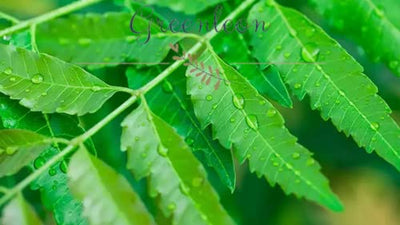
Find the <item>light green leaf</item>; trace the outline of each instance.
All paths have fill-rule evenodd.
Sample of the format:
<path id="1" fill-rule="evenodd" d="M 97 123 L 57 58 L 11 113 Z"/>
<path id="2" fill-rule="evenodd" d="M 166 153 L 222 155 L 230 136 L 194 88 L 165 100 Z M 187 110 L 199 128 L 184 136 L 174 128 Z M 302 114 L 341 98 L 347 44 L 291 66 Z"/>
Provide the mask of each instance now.
<path id="1" fill-rule="evenodd" d="M 397 49 L 400 44 L 400 3 L 396 0 L 348 0 L 344 1 L 340 0 L 312 0 L 319 12 L 325 16 L 329 21 L 330 25 L 340 32 L 345 34 L 351 37 L 366 50 L 366 53 L 375 61 L 384 62 L 396 75 L 400 76 L 400 51 Z"/>
<path id="2" fill-rule="evenodd" d="M 25 166 L 33 160 L 43 152 L 46 148 L 50 146 L 51 141 L 46 137 L 30 131 L 24 130 L 19 130 L 16 129 L 12 130 L 0 130 L 0 177 L 12 175 L 18 172 L 21 168 Z"/>
<path id="3" fill-rule="evenodd" d="M 253 58 L 243 35 L 239 34 L 229 34 L 228 36 L 224 35 L 219 35 L 214 39 L 212 43 L 217 54 L 220 55 L 223 60 L 234 67 L 239 73 L 246 77 L 249 81 L 258 91 L 262 95 L 276 101 L 283 106 L 292 108 L 293 104 L 287 89 L 283 82 L 279 72 L 274 65 L 264 63 L 257 65 L 257 60 Z M 233 63 L 241 63 L 239 64 L 232 64 Z"/>
<path id="4" fill-rule="evenodd" d="M 254 55 L 261 61 L 300 62 L 296 65 L 280 64 L 278 67 L 285 80 L 291 87 L 296 95 L 301 99 L 307 94 L 311 99 L 312 107 L 320 110 L 322 118 L 331 120 L 338 130 L 344 131 L 346 135 L 351 135 L 359 146 L 365 147 L 368 152 L 376 151 L 380 156 L 400 170 L 400 128 L 390 116 L 391 110 L 382 98 L 377 95 L 377 87 L 363 73 L 363 68 L 341 47 L 320 28 L 314 24 L 301 14 L 293 10 L 278 5 L 271 0 L 267 4 L 259 3 L 251 10 L 249 20 L 257 19 L 271 22 L 271 27 L 262 39 L 254 34 L 251 42 L 253 46 L 258 46 L 254 50 Z M 281 49 L 277 50 L 277 46 L 281 46 Z"/>
<path id="5" fill-rule="evenodd" d="M 142 2 L 146 4 L 157 5 L 157 6 L 168 7 L 175 11 L 183 12 L 187 14 L 195 14 L 204 10 L 209 7 L 213 6 L 226 0 L 206 0 L 208 1 L 200 0 L 139 0 L 139 2 Z"/>
<path id="6" fill-rule="evenodd" d="M 186 143 L 191 147 L 195 154 L 200 154 L 200 160 L 205 159 L 205 163 L 214 168 L 223 183 L 232 191 L 235 189 L 235 185 L 236 179 L 232 156 L 231 152 L 222 147 L 217 141 L 212 139 L 211 130 L 202 130 L 200 125 L 194 113 L 192 104 L 189 97 L 186 93 L 186 78 L 184 75 L 184 68 L 180 68 L 183 70 L 178 70 L 165 79 L 162 83 L 151 90 L 146 96 L 149 106 L 154 113 L 175 128 L 178 134 L 184 138 Z M 135 69 L 132 67 L 127 70 L 126 74 L 128 78 L 129 87 L 136 89 L 150 81 L 155 74 L 159 74 L 162 70 L 156 67 L 140 69 Z"/>
<path id="7" fill-rule="evenodd" d="M 182 38 L 180 34 L 168 32 L 164 33 L 151 22 L 140 17 L 136 16 L 133 22 L 133 28 L 142 34 L 136 34 L 131 31 L 130 24 L 132 15 L 128 13 L 107 13 L 102 15 L 98 14 L 74 15 L 67 18 L 53 20 L 38 27 L 37 34 L 37 42 L 40 50 L 70 62 L 79 64 L 93 68 L 108 66 L 114 66 L 126 62 L 157 63 L 163 60 L 170 50 L 169 43 L 174 44 Z M 151 39 L 145 44 L 149 31 L 151 34 Z M 151 23 L 151 28 L 148 27 Z"/>
<path id="8" fill-rule="evenodd" d="M 85 148 L 81 147 L 73 156 L 71 160 L 68 175 L 70 179 L 70 185 L 72 193 L 83 202 L 84 210 L 83 214 L 87 217 L 91 225 L 142 225 L 155 224 L 152 218 L 138 196 L 134 191 L 127 180 L 103 162 L 89 154 Z"/>
<path id="9" fill-rule="evenodd" d="M 218 139 L 223 146 L 234 149 L 234 153 L 241 163 L 249 159 L 250 170 L 257 173 L 260 177 L 265 176 L 272 186 L 278 183 L 287 194 L 293 193 L 297 195 L 319 203 L 334 210 L 341 210 L 342 206 L 337 198 L 330 190 L 327 179 L 320 172 L 320 167 L 311 156 L 310 152 L 296 142 L 296 138 L 292 136 L 284 126 L 284 120 L 274 107 L 254 89 L 244 77 L 221 60 L 210 48 L 203 52 L 198 61 L 204 63 L 205 67 L 220 71 L 220 79 L 215 79 L 208 85 L 201 85 L 202 78 L 190 73 L 193 67 L 189 67 L 187 71 L 187 84 L 189 93 L 193 102 L 196 115 L 204 127 L 211 124 L 214 132 L 214 137 Z M 218 90 L 213 87 L 222 80 Z"/>
<path id="10" fill-rule="evenodd" d="M 18 194 L 9 204 L 5 206 L 2 217 L 1 224 L 6 225 L 41 225 L 42 223 L 36 214 L 34 210 L 24 199 L 22 195 L 23 194 Z"/>
<path id="11" fill-rule="evenodd" d="M 151 112 L 145 100 L 143 98 L 141 105 L 129 115 L 122 123 L 123 129 L 122 139 L 121 141 L 123 150 L 128 151 L 128 159 L 127 166 L 134 174 L 138 178 L 149 177 L 151 191 L 154 196 L 161 195 L 160 207 L 166 216 L 173 215 L 173 225 L 201 224 L 226 225 L 234 223 L 220 204 L 218 196 L 208 181 L 206 175 L 205 170 L 193 155 L 183 139 L 176 133 L 174 129 Z"/>
<path id="12" fill-rule="evenodd" d="M 39 54 L 23 49 L 10 46 L 0 45 L 0 56 L 1 60 L 0 67 L 0 92 L 10 96 L 13 99 L 18 99 L 22 105 L 34 111 L 41 111 L 45 113 L 55 113 L 53 112 L 81 115 L 97 111 L 112 95 L 116 93 L 116 88 L 108 85 L 99 79 L 78 67 L 64 62 L 58 59 L 45 54 Z"/>

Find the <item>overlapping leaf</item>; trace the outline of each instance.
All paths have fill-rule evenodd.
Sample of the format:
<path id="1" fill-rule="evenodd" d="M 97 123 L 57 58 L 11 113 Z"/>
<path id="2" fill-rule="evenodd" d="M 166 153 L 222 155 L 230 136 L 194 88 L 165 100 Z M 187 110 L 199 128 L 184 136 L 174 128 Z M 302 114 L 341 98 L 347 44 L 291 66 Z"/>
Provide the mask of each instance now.
<path id="1" fill-rule="evenodd" d="M 146 225 L 155 224 L 151 216 L 138 196 L 134 191 L 127 180 L 103 162 L 89 154 L 85 148 L 81 147 L 74 155 L 71 160 L 68 175 L 70 179 L 70 185 L 72 192 L 78 199 L 82 200 L 84 207 L 84 214 L 92 225 Z"/>
<path id="2" fill-rule="evenodd" d="M 65 19 L 59 19 L 51 21 L 38 27 L 37 34 L 38 47 L 42 51 L 61 58 L 69 62 L 76 63 L 92 68 L 101 67 L 105 65 L 111 66 L 115 66 L 127 61 L 132 61 L 144 63 L 156 63 L 161 62 L 170 50 L 169 43 L 174 43 L 178 41 L 182 38 L 179 34 L 170 32 L 166 33 L 161 32 L 159 27 L 153 22 L 145 20 L 138 15 L 134 18 L 132 28 L 141 34 L 136 34 L 132 32 L 130 23 L 132 15 L 127 13 L 107 13 L 103 15 L 97 14 L 75 15 Z M 150 35 L 150 40 L 146 43 L 147 36 Z"/>
<path id="3" fill-rule="evenodd" d="M 30 131 L 24 130 L 17 130 L 15 129 L 11 130 L 5 129 L 7 130 L 0 130 L 0 177 L 12 175 L 19 171 L 20 169 L 28 164 L 43 152 L 51 143 L 47 137 L 38 134 Z"/>
<path id="4" fill-rule="evenodd" d="M 260 176 L 265 176 L 272 185 L 279 184 L 287 194 L 292 193 L 317 202 L 334 210 L 341 210 L 341 205 L 337 198 L 330 190 L 327 179 L 320 172 L 320 167 L 311 156 L 310 152 L 296 142 L 296 138 L 292 136 L 284 126 L 283 119 L 273 106 L 254 89 L 244 77 L 232 68 L 224 63 L 212 50 L 208 49 L 198 58 L 204 65 L 221 71 L 221 78 L 224 82 L 218 90 L 214 90 L 213 85 L 201 85 L 201 77 L 190 75 L 191 65 L 188 69 L 187 76 L 188 91 L 193 101 L 195 112 L 204 128 L 211 123 L 215 138 L 219 139 L 220 143 L 227 148 L 233 148 L 237 158 L 242 162 L 248 159 L 251 171 L 255 171 Z M 215 77 L 212 82 L 219 82 Z"/>
<path id="5" fill-rule="evenodd" d="M 319 12 L 325 16 L 329 21 L 331 26 L 356 40 L 366 51 L 369 56 L 376 61 L 384 62 L 396 75 L 400 76 L 400 51 L 397 50 L 400 45 L 400 18 L 399 14 L 400 8 L 400 3 L 396 0 L 348 0 L 344 1 L 340 0 L 312 0 Z"/>
<path id="6" fill-rule="evenodd" d="M 115 88 L 108 85 L 99 79 L 78 67 L 73 65 L 68 64 L 56 58 L 43 54 L 39 54 L 23 49 L 10 46 L 0 45 L 0 92 L 10 96 L 13 99 L 21 100 L 20 103 L 33 111 L 41 111 L 45 113 L 53 113 L 55 112 L 81 115 L 97 111 L 102 105 L 106 101 L 116 92 Z"/>
<path id="7" fill-rule="evenodd" d="M 247 78 L 253 86 L 257 89 L 259 93 L 278 102 L 280 104 L 286 107 L 292 107 L 293 103 L 290 97 L 287 89 L 275 65 L 271 62 L 266 62 L 258 63 L 252 56 L 247 44 L 244 39 L 243 35 L 239 34 L 230 34 L 229 36 L 219 35 L 212 42 L 216 52 L 220 55 L 223 60 L 228 63 L 240 63 L 235 65 L 234 65 L 237 71 Z"/>
<path id="8" fill-rule="evenodd" d="M 31 188 L 34 190 L 40 190 L 42 202 L 47 209 L 52 211 L 57 224 L 62 225 L 83 225 L 87 224 L 86 220 L 81 216 L 82 208 L 81 203 L 73 198 L 69 190 L 67 183 L 68 179 L 65 173 L 67 169 L 65 161 L 54 164 L 49 170 L 42 174 L 37 180 L 33 182 Z M 5 128 L 29 129 L 35 132 L 50 136 L 57 135 L 62 135 L 62 137 L 69 138 L 82 133 L 82 129 L 78 125 L 77 121 L 65 115 L 53 115 L 44 116 L 43 114 L 31 112 L 27 109 L 19 105 L 18 102 L 10 100 L 5 96 L 0 95 L 0 118 Z M 35 161 L 31 163 L 31 169 L 34 170 L 42 165 L 61 150 L 59 145 L 55 145 L 46 149 Z M 52 128 L 52 125 L 58 128 L 56 129 Z"/>
<path id="9" fill-rule="evenodd" d="M 278 67 L 285 80 L 292 88 L 295 93 L 301 100 L 307 93 L 311 98 L 312 107 L 320 110 L 324 119 L 331 119 L 338 129 L 347 135 L 351 135 L 359 145 L 366 148 L 368 152 L 376 151 L 379 155 L 400 170 L 400 130 L 397 124 L 390 116 L 391 110 L 381 97 L 377 95 L 377 88 L 363 73 L 363 68 L 320 28 L 314 24 L 301 14 L 293 10 L 278 5 L 272 1 L 265 3 L 260 3 L 254 6 L 249 15 L 249 20 L 257 19 L 272 23 L 270 29 L 261 39 L 257 35 L 253 35 L 251 43 L 255 47 L 253 51 L 259 61 L 299 62 L 297 65 L 289 64 L 280 64 Z"/>
<path id="10" fill-rule="evenodd" d="M 211 130 L 202 130 L 193 111 L 193 107 L 189 97 L 186 93 L 186 79 L 184 75 L 184 70 L 179 70 L 175 72 L 160 85 L 156 87 L 146 95 L 149 106 L 153 112 L 176 129 L 178 134 L 185 138 L 185 142 L 190 146 L 195 153 L 201 153 L 204 157 L 208 165 L 214 168 L 223 183 L 232 191 L 235 189 L 235 172 L 231 152 L 223 148 L 217 141 L 212 140 Z M 128 68 L 127 73 L 129 86 L 134 89 L 138 89 L 150 80 L 157 74 L 161 73 L 161 68 L 155 67 L 151 69 L 141 69 Z"/>
<path id="11" fill-rule="evenodd" d="M 1 224 L 6 225 L 39 225 L 43 224 L 38 217 L 35 212 L 33 208 L 24 199 L 22 195 L 23 194 L 18 194 L 4 209 L 2 215 L 3 213 L 1 220 Z"/>
<path id="12" fill-rule="evenodd" d="M 160 195 L 160 207 L 166 216 L 172 215 L 173 220 L 172 224 L 178 225 L 195 224 L 212 224 L 216 225 L 225 224 L 233 224 L 233 222 L 227 213 L 220 204 L 218 196 L 208 181 L 203 167 L 193 155 L 184 141 L 168 124 L 160 119 L 151 112 L 145 100 L 143 99 L 141 105 L 128 116 L 122 124 L 123 128 L 122 141 L 122 149 L 128 152 L 128 158 L 127 167 L 134 173 L 137 178 L 149 177 L 150 187 L 154 196 Z"/>

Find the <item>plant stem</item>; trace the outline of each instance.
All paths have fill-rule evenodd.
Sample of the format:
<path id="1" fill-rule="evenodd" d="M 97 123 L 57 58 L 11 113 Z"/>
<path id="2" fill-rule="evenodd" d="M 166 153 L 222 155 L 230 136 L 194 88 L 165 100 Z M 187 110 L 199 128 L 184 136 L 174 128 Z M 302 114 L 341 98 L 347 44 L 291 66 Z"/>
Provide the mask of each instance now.
<path id="1" fill-rule="evenodd" d="M 6 19 L 7 20 L 15 24 L 19 23 L 20 21 L 16 18 L 12 16 L 2 12 L 0 12 L 0 18 Z"/>
<path id="2" fill-rule="evenodd" d="M 62 7 L 50 12 L 34 18 L 24 21 L 21 22 L 13 26 L 0 31 L 0 36 L 8 35 L 15 32 L 29 27 L 33 25 L 36 25 L 55 18 L 83 8 L 98 2 L 103 1 L 101 0 L 80 0 L 82 1 L 77 1 L 70 4 L 66 6 Z"/>
<path id="3" fill-rule="evenodd" d="M 152 80 L 137 91 L 132 91 L 133 96 L 131 97 L 116 109 L 90 129 L 81 135 L 68 142 L 68 146 L 38 169 L 23 180 L 16 186 L 9 190 L 0 200 L 0 206 L 4 204 L 16 194 L 23 190 L 27 186 L 53 165 L 64 158 L 68 154 L 72 152 L 76 147 L 84 143 L 87 139 L 91 137 L 119 115 L 131 106 L 138 100 L 138 96 L 142 96 L 145 94 L 161 82 L 183 64 L 185 60 L 179 60 L 174 63 Z M 218 33 L 213 30 L 205 35 L 205 40 L 196 43 L 187 53 L 190 54 L 194 54 L 201 49 L 203 43 L 211 40 Z M 244 2 L 225 19 L 232 19 L 239 15 L 243 11 L 252 4 L 256 0 L 248 0 Z M 89 0 L 85 2 L 95 2 L 100 0 Z M 60 142 L 65 143 L 65 141 L 59 140 Z"/>

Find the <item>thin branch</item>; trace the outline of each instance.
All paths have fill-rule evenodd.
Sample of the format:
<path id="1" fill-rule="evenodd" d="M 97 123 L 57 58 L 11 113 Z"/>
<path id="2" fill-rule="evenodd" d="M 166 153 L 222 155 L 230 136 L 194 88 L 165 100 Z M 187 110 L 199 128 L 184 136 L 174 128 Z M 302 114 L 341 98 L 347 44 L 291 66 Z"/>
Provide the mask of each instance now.
<path id="1" fill-rule="evenodd" d="M 15 24 L 17 24 L 21 21 L 16 18 L 12 16 L 0 11 L 0 18 L 6 19 L 7 20 Z"/>
<path id="2" fill-rule="evenodd" d="M 70 4 L 66 6 L 62 7 L 50 12 L 34 18 L 24 21 L 21 22 L 11 27 L 4 29 L 0 31 L 0 36 L 9 35 L 17 31 L 24 30 L 22 29 L 28 28 L 33 25 L 36 25 L 69 13 L 83 8 L 98 2 L 103 1 L 101 0 L 80 0 L 82 1 L 77 1 Z"/>

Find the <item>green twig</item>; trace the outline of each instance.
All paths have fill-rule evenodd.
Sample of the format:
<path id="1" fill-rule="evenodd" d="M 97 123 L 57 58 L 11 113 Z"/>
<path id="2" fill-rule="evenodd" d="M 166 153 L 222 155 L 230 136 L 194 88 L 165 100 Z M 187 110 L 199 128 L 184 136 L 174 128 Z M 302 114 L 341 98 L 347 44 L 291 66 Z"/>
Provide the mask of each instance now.
<path id="1" fill-rule="evenodd" d="M 103 1 L 101 0 L 80 0 L 82 1 L 77 1 L 66 6 L 62 7 L 50 12 L 34 18 L 24 21 L 20 22 L 13 26 L 2 30 L 0 32 L 0 36 L 9 35 L 17 31 L 23 30 L 23 29 L 31 27 L 32 25 L 36 25 L 58 17 L 83 8 L 98 2 Z"/>
<path id="2" fill-rule="evenodd" d="M 0 18 L 6 19 L 7 20 L 15 24 L 17 24 L 21 21 L 16 18 L 3 12 L 0 12 Z"/>

